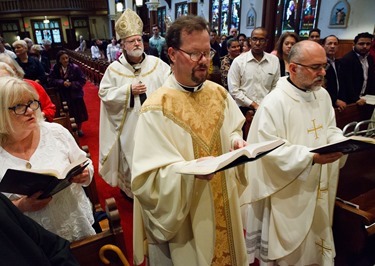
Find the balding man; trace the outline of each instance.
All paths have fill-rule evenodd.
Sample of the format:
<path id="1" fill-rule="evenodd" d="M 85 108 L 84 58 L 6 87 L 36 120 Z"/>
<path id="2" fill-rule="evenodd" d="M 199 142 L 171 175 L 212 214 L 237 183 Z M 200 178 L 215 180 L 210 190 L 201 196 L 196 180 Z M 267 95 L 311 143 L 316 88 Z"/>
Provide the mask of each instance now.
<path id="1" fill-rule="evenodd" d="M 335 115 L 328 92 L 321 87 L 324 78 L 327 59 L 325 51 L 318 43 L 311 41 L 302 41 L 293 46 L 289 55 L 289 65 L 290 77 L 282 77 L 278 82 L 276 88 L 265 97 L 253 120 L 247 140 L 248 144 L 271 140 L 282 139 L 287 143 L 260 160 L 246 165 L 249 185 L 242 197 L 242 203 L 249 203 L 242 206 L 247 212 L 244 217 L 246 228 L 246 240 L 250 263 L 256 258 L 263 262 L 273 262 L 277 265 L 334 265 L 335 249 L 331 227 L 340 160 L 342 153 L 320 154 L 309 152 L 312 148 L 324 145 L 344 138 L 340 129 L 336 127 Z"/>
<path id="2" fill-rule="evenodd" d="M 267 45 L 268 35 L 266 29 L 260 27 L 253 30 L 250 38 L 251 48 L 249 52 L 242 54 L 234 59 L 228 74 L 228 87 L 230 93 L 237 103 L 244 114 L 250 109 L 257 109 L 264 97 L 266 95 L 275 87 L 280 75 L 279 61 L 277 57 L 265 52 Z"/>

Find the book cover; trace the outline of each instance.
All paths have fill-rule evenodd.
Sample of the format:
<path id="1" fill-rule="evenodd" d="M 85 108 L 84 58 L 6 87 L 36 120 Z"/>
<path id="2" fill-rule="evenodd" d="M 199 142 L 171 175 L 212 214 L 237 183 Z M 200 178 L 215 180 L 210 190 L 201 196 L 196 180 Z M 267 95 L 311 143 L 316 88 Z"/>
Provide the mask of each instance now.
<path id="1" fill-rule="evenodd" d="M 83 172 L 84 169 L 88 166 L 89 162 L 87 158 L 82 159 L 72 163 L 67 167 L 61 176 L 59 175 L 57 171 L 50 169 L 42 170 L 44 169 L 32 169 L 24 170 L 8 169 L 0 183 L 0 191 L 4 192 L 30 196 L 39 191 L 44 192 L 39 197 L 39 199 L 47 198 L 68 187 L 71 183 L 71 178 Z"/>
<path id="2" fill-rule="evenodd" d="M 309 152 L 324 154 L 336 152 L 341 152 L 345 154 L 347 154 L 355 152 L 359 152 L 364 150 L 371 149 L 375 148 L 375 139 L 367 137 L 359 136 L 352 136 L 347 138 L 340 141 L 325 145 L 314 149 Z"/>
<path id="3" fill-rule="evenodd" d="M 189 162 L 183 167 L 177 172 L 183 174 L 200 175 L 204 175 L 213 173 L 227 169 L 244 163 L 256 160 L 264 156 L 279 147 L 285 143 L 283 140 L 279 139 L 279 140 L 263 142 L 261 143 L 249 144 L 244 147 L 221 155 L 216 157 L 209 158 L 205 160 L 194 160 Z"/>

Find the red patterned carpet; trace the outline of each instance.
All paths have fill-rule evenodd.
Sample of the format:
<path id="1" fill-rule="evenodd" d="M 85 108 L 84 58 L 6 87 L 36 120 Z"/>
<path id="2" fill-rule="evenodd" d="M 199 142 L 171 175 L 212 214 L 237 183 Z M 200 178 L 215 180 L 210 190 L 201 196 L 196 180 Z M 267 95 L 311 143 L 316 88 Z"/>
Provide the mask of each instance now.
<path id="1" fill-rule="evenodd" d="M 121 218 L 121 222 L 124 233 L 126 250 L 125 255 L 131 265 L 133 260 L 132 257 L 133 253 L 132 246 L 133 208 L 132 203 L 125 199 L 120 192 L 119 188 L 114 188 L 110 186 L 97 174 L 98 168 L 99 121 L 100 101 L 98 94 L 98 87 L 88 81 L 84 88 L 85 94 L 84 98 L 89 114 L 89 120 L 83 124 L 84 136 L 80 138 L 80 144 L 88 146 L 95 169 L 95 179 L 97 187 L 98 195 L 101 205 L 104 210 L 104 203 L 106 198 L 114 197 L 117 203 Z"/>

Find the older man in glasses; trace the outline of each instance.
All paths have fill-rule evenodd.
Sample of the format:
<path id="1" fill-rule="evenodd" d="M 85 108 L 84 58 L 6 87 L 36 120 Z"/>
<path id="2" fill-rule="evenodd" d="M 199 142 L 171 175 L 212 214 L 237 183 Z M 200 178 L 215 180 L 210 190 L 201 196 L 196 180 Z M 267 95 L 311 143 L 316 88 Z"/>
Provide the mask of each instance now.
<path id="1" fill-rule="evenodd" d="M 143 218 L 148 244 L 150 265 L 248 265 L 240 215 L 238 190 L 241 183 L 245 185 L 245 180 L 240 178 L 233 168 L 215 174 L 201 175 L 190 175 L 178 173 L 187 162 L 209 156 L 217 156 L 247 144 L 242 140 L 241 129 L 244 118 L 232 98 L 222 86 L 207 80 L 210 63 L 215 53 L 210 47 L 210 37 L 207 23 L 201 16 L 181 16 L 171 25 L 166 36 L 166 40 L 173 73 L 161 87 L 147 99 L 142 108 L 135 135 L 135 142 L 132 172 L 132 188 L 135 198 L 135 211 L 134 246 L 134 256 L 136 265 L 143 261 L 143 228 L 137 222 Z"/>
<path id="2" fill-rule="evenodd" d="M 133 198 L 130 187 L 131 175 L 131 165 L 134 142 L 133 140 L 135 127 L 138 119 L 141 106 L 146 98 L 154 91 L 163 84 L 170 72 L 170 67 L 158 58 L 144 53 L 144 49 L 142 38 L 143 23 L 137 14 L 130 9 L 126 9 L 115 25 L 116 32 L 122 40 L 123 52 L 119 59 L 110 64 L 105 73 L 100 83 L 99 96 L 101 99 L 100 122 L 99 159 L 99 171 L 101 175 L 110 185 L 114 186 L 118 185 L 128 198 Z"/>
<path id="3" fill-rule="evenodd" d="M 286 144 L 260 160 L 246 165 L 249 185 L 241 198 L 247 211 L 246 220 L 246 240 L 249 257 L 252 263 L 256 257 L 263 263 L 275 265 L 334 265 L 335 249 L 331 226 L 340 164 L 341 152 L 325 154 L 311 153 L 310 149 L 343 139 L 342 131 L 336 127 L 335 115 L 328 92 L 322 88 L 327 60 L 325 51 L 318 43 L 311 41 L 302 41 L 293 46 L 289 55 L 289 65 L 290 77 L 282 77 L 278 82 L 276 88 L 265 97 L 253 120 L 247 140 L 250 143 L 279 139 L 285 140 Z"/>
<path id="4" fill-rule="evenodd" d="M 264 97 L 266 95 L 275 87 L 280 75 L 279 61 L 277 57 L 265 52 L 265 48 L 267 47 L 267 32 L 265 28 L 258 27 L 253 30 L 250 38 L 251 50 L 235 58 L 229 70 L 228 77 L 228 85 L 229 91 L 238 104 L 244 115 L 251 109 L 256 110 Z"/>

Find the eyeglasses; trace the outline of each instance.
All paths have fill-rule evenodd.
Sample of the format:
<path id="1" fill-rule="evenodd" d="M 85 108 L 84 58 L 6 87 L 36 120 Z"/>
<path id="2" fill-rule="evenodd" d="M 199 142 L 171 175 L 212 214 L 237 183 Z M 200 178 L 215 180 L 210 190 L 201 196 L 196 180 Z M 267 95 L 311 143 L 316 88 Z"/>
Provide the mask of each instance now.
<path id="1" fill-rule="evenodd" d="M 137 41 L 139 43 L 143 43 L 143 40 L 141 39 L 133 39 L 135 40 L 127 41 L 123 41 L 126 43 L 130 43 L 128 44 L 134 45 Z"/>
<path id="2" fill-rule="evenodd" d="M 197 62 L 201 60 L 203 56 L 207 59 L 212 59 L 216 53 L 217 52 L 213 49 L 208 50 L 210 51 L 200 52 L 194 52 L 190 53 L 183 50 L 179 48 L 175 48 L 180 51 L 181 51 L 190 56 L 190 59 L 195 62 Z"/>
<path id="3" fill-rule="evenodd" d="M 259 41 L 260 44 L 265 44 L 267 40 L 268 39 L 263 38 L 251 37 L 251 41 L 255 43 Z"/>
<path id="4" fill-rule="evenodd" d="M 10 110 L 13 110 L 16 115 L 25 115 L 27 111 L 28 107 L 29 108 L 34 111 L 38 109 L 40 106 L 40 102 L 37 100 L 34 100 L 30 101 L 26 104 L 18 104 L 12 107 L 7 108 Z"/>
<path id="5" fill-rule="evenodd" d="M 306 65 L 294 62 L 292 62 L 292 63 L 308 68 L 314 71 L 320 71 L 322 69 L 327 70 L 327 69 L 329 65 L 327 63 L 323 64 L 322 64 Z"/>

